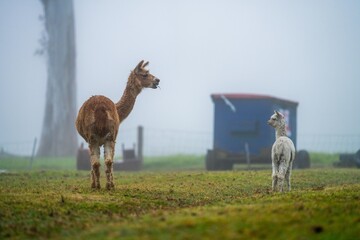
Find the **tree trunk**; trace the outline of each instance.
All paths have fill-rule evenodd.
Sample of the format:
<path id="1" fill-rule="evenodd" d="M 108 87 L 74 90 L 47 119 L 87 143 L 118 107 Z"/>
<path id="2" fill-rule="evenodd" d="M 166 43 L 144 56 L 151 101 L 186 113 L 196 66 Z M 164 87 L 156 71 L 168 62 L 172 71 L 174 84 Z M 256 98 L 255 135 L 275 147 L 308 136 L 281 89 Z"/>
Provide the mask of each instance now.
<path id="1" fill-rule="evenodd" d="M 74 124 L 76 116 L 76 82 L 75 77 L 76 71 L 75 56 L 76 58 L 75 45 L 75 29 L 73 5 L 73 0 L 41 0 L 44 8 L 45 18 L 45 26 L 48 38 L 46 47 L 47 59 L 47 74 L 48 72 L 47 84 L 45 110 L 41 137 L 37 156 L 75 156 L 77 149 L 77 136 Z"/>

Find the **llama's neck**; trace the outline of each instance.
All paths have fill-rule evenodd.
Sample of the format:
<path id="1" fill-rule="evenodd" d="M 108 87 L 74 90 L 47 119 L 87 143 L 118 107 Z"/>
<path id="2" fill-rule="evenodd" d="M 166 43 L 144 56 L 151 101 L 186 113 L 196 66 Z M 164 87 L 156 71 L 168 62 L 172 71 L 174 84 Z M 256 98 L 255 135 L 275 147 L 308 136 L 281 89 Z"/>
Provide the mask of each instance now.
<path id="1" fill-rule="evenodd" d="M 125 119 L 126 119 L 132 110 L 134 106 L 137 97 L 141 90 L 132 84 L 135 81 L 131 81 L 133 77 L 133 73 L 131 73 L 128 80 L 127 85 L 121 98 L 116 104 L 116 107 L 120 122 L 120 123 Z"/>
<path id="2" fill-rule="evenodd" d="M 275 131 L 276 131 L 276 139 L 278 139 L 278 138 L 283 136 L 287 136 L 286 129 L 285 130 L 285 125 L 284 125 L 277 127 Z"/>

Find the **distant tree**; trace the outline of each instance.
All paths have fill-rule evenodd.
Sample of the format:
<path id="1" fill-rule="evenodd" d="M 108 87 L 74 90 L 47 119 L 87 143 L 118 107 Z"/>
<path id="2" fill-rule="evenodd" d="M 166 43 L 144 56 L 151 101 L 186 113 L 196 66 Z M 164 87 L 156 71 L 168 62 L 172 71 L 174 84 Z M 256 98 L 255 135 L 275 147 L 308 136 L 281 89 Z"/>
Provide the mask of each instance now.
<path id="1" fill-rule="evenodd" d="M 75 28 L 73 4 L 73 0 L 40 0 L 44 8 L 44 21 L 47 34 L 46 41 L 41 40 L 45 51 L 42 52 L 47 55 L 47 83 L 45 111 L 42 130 L 39 147 L 37 153 L 38 156 L 71 156 L 76 154 L 77 148 L 77 134 L 74 125 L 76 114 L 76 65 L 75 61 L 76 57 L 75 44 Z"/>

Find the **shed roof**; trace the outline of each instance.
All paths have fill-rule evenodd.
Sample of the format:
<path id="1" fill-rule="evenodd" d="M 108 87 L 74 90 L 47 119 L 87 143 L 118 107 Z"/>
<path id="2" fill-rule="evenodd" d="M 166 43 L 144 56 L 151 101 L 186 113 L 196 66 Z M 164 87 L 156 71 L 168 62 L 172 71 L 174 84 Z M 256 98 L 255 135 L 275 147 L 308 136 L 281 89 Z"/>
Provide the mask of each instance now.
<path id="1" fill-rule="evenodd" d="M 277 101 L 293 105 L 297 106 L 298 104 L 298 102 L 290 100 L 280 98 L 269 95 L 258 94 L 246 93 L 217 93 L 215 94 L 211 94 L 211 97 L 213 101 L 221 98 L 221 96 L 223 96 L 230 100 L 233 99 L 268 99 L 273 101 Z"/>

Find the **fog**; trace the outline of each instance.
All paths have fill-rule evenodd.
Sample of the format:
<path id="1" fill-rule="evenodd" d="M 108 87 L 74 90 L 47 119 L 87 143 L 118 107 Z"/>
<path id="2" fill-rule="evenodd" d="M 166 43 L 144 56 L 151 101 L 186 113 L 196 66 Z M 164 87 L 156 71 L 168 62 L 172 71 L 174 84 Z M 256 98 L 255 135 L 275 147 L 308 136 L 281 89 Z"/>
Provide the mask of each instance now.
<path id="1" fill-rule="evenodd" d="M 120 132 L 142 125 L 146 128 L 165 130 L 169 129 L 182 131 L 213 132 L 213 104 L 210 98 L 211 93 L 250 93 L 270 95 L 299 102 L 298 113 L 298 139 L 314 136 L 360 136 L 360 1 L 217 1 L 201 0 L 167 1 L 163 0 L 145 1 L 96 1 L 74 0 L 77 56 L 77 108 L 92 95 L 106 95 L 115 102 L 120 98 L 129 74 L 140 60 L 148 60 L 151 73 L 161 79 L 160 90 L 146 89 L 139 96 L 133 111 L 120 128 Z M 43 22 L 38 17 L 44 13 L 39 0 L 0 0 L 0 146 L 30 141 L 40 136 L 44 112 L 46 84 L 46 58 L 33 54 L 40 47 L 39 40 L 44 30 Z"/>

